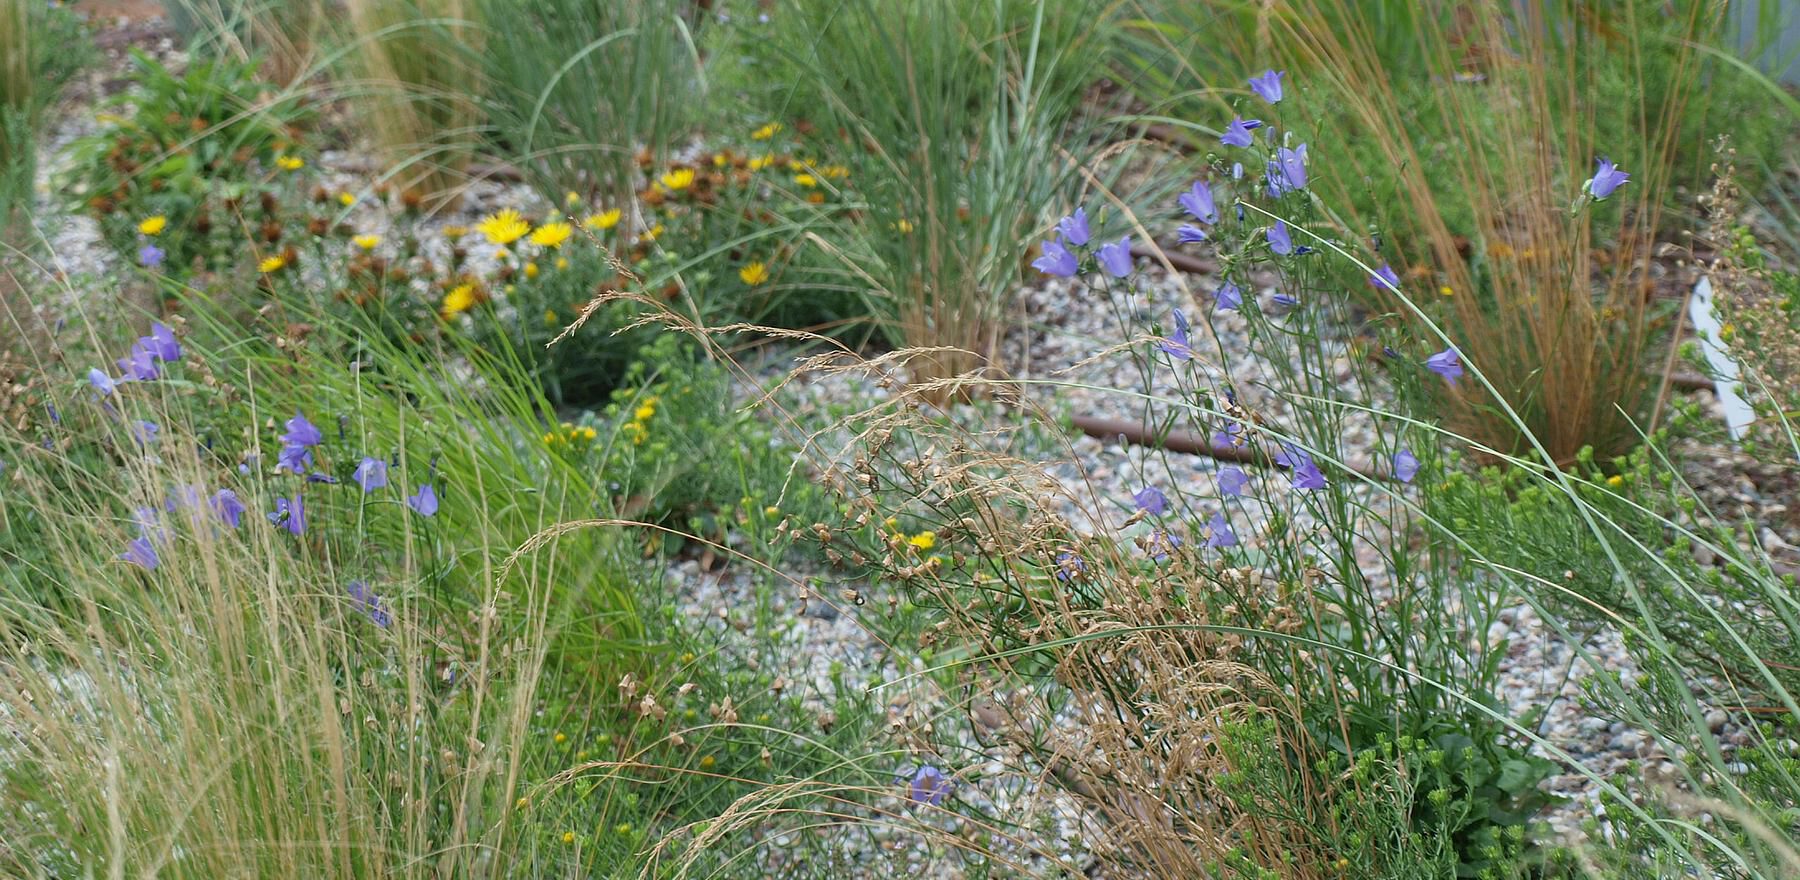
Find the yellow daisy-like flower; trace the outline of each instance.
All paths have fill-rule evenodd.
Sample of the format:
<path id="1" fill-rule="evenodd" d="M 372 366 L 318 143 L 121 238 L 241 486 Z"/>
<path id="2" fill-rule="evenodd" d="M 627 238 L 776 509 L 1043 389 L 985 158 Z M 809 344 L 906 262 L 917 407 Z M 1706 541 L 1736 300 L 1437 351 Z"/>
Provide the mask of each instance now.
<path id="1" fill-rule="evenodd" d="M 818 180 L 812 174 L 796 174 L 793 179 L 794 183 L 800 186 L 808 188 L 812 188 L 818 186 Z"/>
<path id="2" fill-rule="evenodd" d="M 1453 288 L 1447 285 L 1444 285 L 1439 288 L 1439 292 L 1442 296 L 1449 297 L 1453 296 L 1454 292 Z"/>
<path id="3" fill-rule="evenodd" d="M 911 536 L 908 540 L 908 544 L 920 550 L 930 550 L 935 546 L 937 538 L 935 532 L 927 530 Z"/>
<path id="4" fill-rule="evenodd" d="M 555 222 L 542 225 L 531 233 L 530 240 L 533 244 L 543 247 L 554 248 L 559 247 L 571 237 L 573 229 L 570 224 L 563 222 Z"/>
<path id="5" fill-rule="evenodd" d="M 1615 474 L 1616 475 L 1609 476 L 1606 481 L 1609 486 L 1616 488 L 1622 486 L 1624 482 L 1623 476 Z"/>
<path id="6" fill-rule="evenodd" d="M 894 226 L 896 230 L 903 234 L 910 234 L 914 228 L 914 224 L 909 220 L 902 218 L 895 222 Z"/>
<path id="7" fill-rule="evenodd" d="M 442 303 L 442 314 L 445 319 L 449 319 L 470 309 L 476 304 L 477 300 L 474 285 L 466 283 L 457 286 L 446 294 Z"/>
<path id="8" fill-rule="evenodd" d="M 749 171 L 758 171 L 770 166 L 774 161 L 774 157 L 769 155 L 764 155 L 750 160 L 748 164 Z"/>
<path id="9" fill-rule="evenodd" d="M 567 741 L 567 735 L 561 732 L 556 732 L 553 738 L 555 743 L 561 744 Z"/>
<path id="10" fill-rule="evenodd" d="M 341 205 L 348 207 L 353 206 L 356 202 L 356 197 L 349 191 L 339 192 L 337 198 Z"/>
<path id="11" fill-rule="evenodd" d="M 286 260 L 280 255 L 272 255 L 261 260 L 258 265 L 259 271 L 265 274 L 270 274 L 279 271 L 287 265 Z"/>
<path id="12" fill-rule="evenodd" d="M 764 262 L 754 261 L 740 268 L 738 275 L 746 285 L 755 286 L 765 283 L 769 277 L 769 272 Z"/>
<path id="13" fill-rule="evenodd" d="M 563 834 L 562 838 L 563 844 L 573 844 L 577 838 L 573 831 L 568 831 Z"/>
<path id="14" fill-rule="evenodd" d="M 751 134 L 753 140 L 768 140 L 781 131 L 783 127 L 779 122 L 770 122 L 759 128 Z"/>
<path id="15" fill-rule="evenodd" d="M 640 423 L 646 422 L 653 418 L 656 412 L 656 408 L 654 404 L 645 404 L 636 408 L 634 412 L 634 420 Z"/>
<path id="16" fill-rule="evenodd" d="M 289 156 L 279 156 L 275 161 L 277 166 L 283 170 L 290 171 L 300 170 L 305 164 L 304 160 L 297 157 Z"/>
<path id="17" fill-rule="evenodd" d="M 678 168 L 665 173 L 659 178 L 661 185 L 668 190 L 677 192 L 685 190 L 692 186 L 696 176 L 695 172 L 691 169 L 685 168 Z"/>
<path id="18" fill-rule="evenodd" d="M 525 236 L 530 230 L 530 224 L 522 218 L 518 211 L 511 209 L 505 209 L 482 219 L 475 227 L 492 243 L 498 245 L 508 245 Z"/>
<path id="19" fill-rule="evenodd" d="M 541 271 L 535 262 L 528 262 L 525 267 L 525 274 L 528 279 L 534 279 L 538 277 Z"/>
<path id="20" fill-rule="evenodd" d="M 643 241 L 652 242 L 658 239 L 665 230 L 664 224 L 658 223 L 642 235 Z"/>
<path id="21" fill-rule="evenodd" d="M 729 165 L 731 161 L 730 157 L 725 153 L 722 152 L 713 154 L 712 161 L 715 168 L 723 168 Z"/>
<path id="22" fill-rule="evenodd" d="M 588 216 L 583 222 L 588 228 L 598 231 L 603 231 L 612 228 L 618 224 L 622 218 L 622 213 L 620 209 L 612 209 L 607 211 Z"/>
<path id="23" fill-rule="evenodd" d="M 138 224 L 138 232 L 148 236 L 154 236 L 159 234 L 167 227 L 167 217 L 159 214 L 146 218 Z"/>
<path id="24" fill-rule="evenodd" d="M 359 248 L 365 251 L 371 251 L 377 247 L 381 240 L 380 236 L 371 234 L 353 236 L 352 242 Z"/>

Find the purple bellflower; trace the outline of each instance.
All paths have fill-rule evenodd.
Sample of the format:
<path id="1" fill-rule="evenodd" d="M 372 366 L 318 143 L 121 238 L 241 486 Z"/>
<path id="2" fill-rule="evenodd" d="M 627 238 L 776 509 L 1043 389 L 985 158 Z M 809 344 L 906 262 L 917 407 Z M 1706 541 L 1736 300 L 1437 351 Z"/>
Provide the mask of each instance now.
<path id="1" fill-rule="evenodd" d="M 210 503 L 212 508 L 222 521 L 234 529 L 239 528 L 242 516 L 246 508 L 234 491 L 228 488 L 222 488 L 211 496 Z"/>
<path id="2" fill-rule="evenodd" d="M 129 541 L 126 551 L 118 557 L 128 563 L 136 565 L 146 570 L 154 571 L 159 565 L 159 558 L 154 544 L 146 537 L 141 536 Z"/>
<path id="3" fill-rule="evenodd" d="M 1225 467 L 1220 470 L 1216 479 L 1221 492 L 1234 497 L 1242 497 L 1250 481 L 1245 471 L 1236 467 Z"/>
<path id="4" fill-rule="evenodd" d="M 1083 246 L 1090 241 L 1090 231 L 1087 217 L 1083 208 L 1077 207 L 1073 213 L 1059 221 L 1057 228 L 1062 238 L 1068 245 Z"/>
<path id="5" fill-rule="evenodd" d="M 1178 203 L 1192 218 L 1206 225 L 1216 224 L 1219 219 L 1214 196 L 1210 187 L 1206 182 L 1196 180 L 1189 191 L 1178 197 Z"/>
<path id="6" fill-rule="evenodd" d="M 427 483 L 421 485 L 416 494 L 407 497 L 406 502 L 411 509 L 420 515 L 428 518 L 435 516 L 439 507 L 439 501 L 432 485 Z"/>
<path id="7" fill-rule="evenodd" d="M 1629 181 L 1629 173 L 1622 171 L 1616 165 L 1606 158 L 1599 158 L 1597 162 L 1597 171 L 1584 187 L 1595 200 L 1604 200 L 1620 187 Z"/>
<path id="8" fill-rule="evenodd" d="M 1079 269 L 1079 260 L 1057 239 L 1046 239 L 1042 245 L 1042 255 L 1032 262 L 1032 266 L 1044 274 L 1059 277 L 1073 277 Z"/>
<path id="9" fill-rule="evenodd" d="M 1283 86 L 1282 81 L 1285 75 L 1285 71 L 1277 71 L 1270 69 L 1248 81 L 1251 90 L 1264 100 L 1271 104 L 1278 104 L 1283 99 Z"/>
<path id="10" fill-rule="evenodd" d="M 1399 277 L 1391 265 L 1385 263 L 1370 276 L 1369 281 L 1370 286 L 1387 291 L 1398 291 L 1400 283 Z"/>
<path id="11" fill-rule="evenodd" d="M 1286 256 L 1295 253 L 1290 233 L 1285 221 L 1277 220 L 1275 224 L 1266 230 L 1266 237 L 1271 251 L 1278 255 Z"/>
<path id="12" fill-rule="evenodd" d="M 953 783 L 939 769 L 929 765 L 923 765 L 916 770 L 909 783 L 908 797 L 914 802 L 934 806 L 941 805 L 951 792 Z"/>
<path id="13" fill-rule="evenodd" d="M 1216 290 L 1214 295 L 1217 308 L 1225 310 L 1236 310 L 1242 307 L 1242 292 L 1240 288 L 1230 281 L 1226 281 Z"/>
<path id="14" fill-rule="evenodd" d="M 1129 236 L 1124 236 L 1117 242 L 1102 245 L 1096 253 L 1097 260 L 1102 268 L 1110 275 L 1120 278 L 1130 275 L 1133 269 L 1130 240 Z"/>
<path id="15" fill-rule="evenodd" d="M 1174 334 L 1168 339 L 1157 344 L 1158 349 L 1175 359 L 1185 361 L 1192 359 L 1193 353 L 1190 342 L 1190 326 L 1181 309 L 1175 309 L 1172 314 L 1175 327 Z"/>
<path id="16" fill-rule="evenodd" d="M 1405 483 L 1411 483 L 1420 468 L 1420 462 L 1409 449 L 1403 448 L 1393 455 L 1392 460 L 1393 475 L 1399 481 Z"/>
<path id="17" fill-rule="evenodd" d="M 1209 548 L 1219 548 L 1235 546 L 1239 543 L 1237 537 L 1222 513 L 1216 513 L 1207 523 L 1208 538 L 1206 544 Z"/>
<path id="18" fill-rule="evenodd" d="M 365 494 L 387 486 L 387 462 L 378 458 L 364 457 L 353 472 L 353 477 Z"/>
<path id="19" fill-rule="evenodd" d="M 1155 516 L 1161 516 L 1166 512 L 1168 503 L 1165 495 L 1157 488 L 1153 486 L 1147 486 L 1133 495 L 1132 499 L 1137 509 Z"/>
<path id="20" fill-rule="evenodd" d="M 1247 120 L 1235 117 L 1220 136 L 1220 142 L 1225 146 L 1248 147 L 1253 144 L 1252 130 L 1262 127 L 1262 121 L 1254 119 Z"/>
<path id="21" fill-rule="evenodd" d="M 1465 373 L 1458 354 L 1455 349 L 1451 347 L 1429 357 L 1426 361 L 1427 368 L 1433 372 L 1441 376 L 1453 387 L 1457 385 L 1457 379 Z"/>

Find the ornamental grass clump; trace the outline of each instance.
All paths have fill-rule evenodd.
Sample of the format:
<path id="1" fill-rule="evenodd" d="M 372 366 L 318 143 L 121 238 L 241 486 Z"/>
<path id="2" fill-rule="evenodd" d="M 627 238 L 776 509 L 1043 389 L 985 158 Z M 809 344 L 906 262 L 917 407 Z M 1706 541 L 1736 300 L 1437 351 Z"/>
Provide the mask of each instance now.
<path id="1" fill-rule="evenodd" d="M 890 5 L 860 0 L 853 3 L 799 3 L 783 21 L 784 50 L 803 82 L 802 94 L 819 95 L 818 121 L 852 147 L 845 158 L 861 199 L 850 223 L 815 240 L 841 266 L 842 282 L 862 291 L 895 344 L 940 351 L 912 362 L 922 377 L 950 377 L 998 364 L 997 359 L 1026 257 L 1026 239 L 1040 219 L 1040 208 L 1072 178 L 1077 161 L 1067 146 L 1084 89 L 1093 77 L 1111 26 L 1106 10 L 1095 5 L 1010 0 L 1000 3 L 928 2 Z"/>

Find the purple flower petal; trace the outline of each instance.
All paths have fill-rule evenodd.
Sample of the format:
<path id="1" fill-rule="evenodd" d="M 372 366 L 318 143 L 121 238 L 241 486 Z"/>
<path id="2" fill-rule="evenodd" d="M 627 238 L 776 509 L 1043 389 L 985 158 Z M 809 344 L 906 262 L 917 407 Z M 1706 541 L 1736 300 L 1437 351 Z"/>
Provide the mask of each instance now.
<path id="1" fill-rule="evenodd" d="M 432 485 L 428 483 L 421 485 L 416 494 L 407 497 L 407 505 L 417 513 L 428 518 L 435 516 L 439 507 L 439 501 Z"/>
<path id="2" fill-rule="evenodd" d="M 1078 207 L 1070 216 L 1064 218 L 1058 223 L 1057 228 L 1062 238 L 1068 245 L 1083 246 L 1087 244 L 1090 239 L 1090 232 L 1087 218 L 1084 209 Z"/>
<path id="3" fill-rule="evenodd" d="M 931 765 L 923 765 L 915 772 L 909 784 L 909 797 L 912 801 L 933 806 L 941 805 L 951 792 L 952 783 L 941 771 Z"/>
<path id="4" fill-rule="evenodd" d="M 1190 326 L 1181 309 L 1176 309 L 1172 312 L 1176 331 L 1170 338 L 1157 344 L 1158 349 L 1178 360 L 1192 360 L 1193 354 L 1189 337 Z"/>
<path id="5" fill-rule="evenodd" d="M 1378 289 L 1397 292 L 1400 284 L 1400 278 L 1390 264 L 1384 263 L 1369 279 L 1369 284 Z"/>
<path id="6" fill-rule="evenodd" d="M 1220 470 L 1217 477 L 1217 482 L 1221 492 L 1234 497 L 1241 497 L 1250 481 L 1245 471 L 1236 467 L 1225 467 Z"/>
<path id="7" fill-rule="evenodd" d="M 1261 127 L 1261 121 L 1253 119 L 1247 120 L 1240 118 L 1234 118 L 1221 135 L 1220 139 L 1221 143 L 1227 146 L 1248 147 L 1253 144 L 1252 130 Z"/>
<path id="8" fill-rule="evenodd" d="M 1042 255 L 1032 262 L 1032 266 L 1044 274 L 1060 277 L 1073 277 L 1079 269 L 1079 260 L 1058 240 L 1044 240 L 1042 247 Z"/>
<path id="9" fill-rule="evenodd" d="M 1208 240 L 1208 236 L 1205 230 L 1192 225 L 1182 225 L 1177 229 L 1178 239 L 1181 243 L 1198 243 Z"/>
<path id="10" fill-rule="evenodd" d="M 364 457 L 353 473 L 353 477 L 365 494 L 387 486 L 387 463 L 380 458 Z"/>
<path id="11" fill-rule="evenodd" d="M 1117 242 L 1107 244 L 1100 247 L 1096 254 L 1097 261 L 1108 274 L 1120 278 L 1130 275 L 1133 269 L 1132 257 L 1130 251 L 1130 239 L 1128 235 Z"/>
<path id="12" fill-rule="evenodd" d="M 1137 509 L 1155 516 L 1162 516 L 1166 511 L 1168 503 L 1165 495 L 1157 487 L 1149 486 L 1140 490 L 1131 497 Z"/>
<path id="13" fill-rule="evenodd" d="M 1216 290 L 1214 295 L 1217 308 L 1225 310 L 1238 310 L 1242 304 L 1242 292 L 1240 288 L 1230 281 L 1226 281 Z"/>
<path id="14" fill-rule="evenodd" d="M 90 385 L 103 396 L 111 395 L 116 393 L 116 382 L 107 374 L 98 368 L 92 368 L 88 371 L 87 378 Z"/>
<path id="15" fill-rule="evenodd" d="M 1451 347 L 1429 357 L 1425 362 L 1428 369 L 1444 378 L 1453 387 L 1457 385 L 1457 380 L 1465 372 L 1455 348 Z"/>
<path id="16" fill-rule="evenodd" d="M 154 544 L 146 537 L 141 536 L 130 541 L 126 550 L 119 558 L 127 562 L 151 571 L 155 570 L 160 564 L 158 555 Z"/>
<path id="17" fill-rule="evenodd" d="M 1216 513 L 1208 522 L 1207 527 L 1208 537 L 1207 546 L 1213 548 L 1219 548 L 1235 546 L 1239 543 L 1237 537 L 1222 513 Z"/>
<path id="18" fill-rule="evenodd" d="M 1606 158 L 1599 158 L 1597 162 L 1597 170 L 1585 187 L 1595 200 L 1602 200 L 1613 194 L 1616 189 L 1629 181 L 1630 174 L 1619 169 L 1616 165 Z"/>
<path id="19" fill-rule="evenodd" d="M 1272 252 L 1278 255 L 1291 255 L 1294 251 L 1289 230 L 1285 221 L 1277 220 L 1275 224 L 1266 231 L 1266 238 Z"/>
<path id="20" fill-rule="evenodd" d="M 210 502 L 212 508 L 222 521 L 234 529 L 239 528 L 242 515 L 247 509 L 234 491 L 228 488 L 221 488 L 211 497 Z"/>
<path id="21" fill-rule="evenodd" d="M 1276 71 L 1271 69 L 1256 77 L 1250 79 L 1248 83 L 1253 92 L 1270 104 L 1277 104 L 1282 100 L 1283 96 L 1282 80 L 1285 75 L 1285 71 Z"/>
<path id="22" fill-rule="evenodd" d="M 1218 222 L 1218 215 L 1214 196 L 1210 187 L 1205 181 L 1195 181 L 1190 190 L 1178 198 L 1179 205 L 1192 217 L 1203 224 L 1212 225 Z"/>
<path id="23" fill-rule="evenodd" d="M 1420 463 L 1410 450 L 1403 448 L 1392 457 L 1393 474 L 1395 478 L 1404 483 L 1411 483 L 1420 468 Z"/>
<path id="24" fill-rule="evenodd" d="M 324 436 L 318 427 L 305 418 L 303 414 L 296 412 L 295 417 L 286 421 L 285 425 L 287 432 L 278 438 L 285 444 L 292 446 L 309 447 L 321 444 Z"/>

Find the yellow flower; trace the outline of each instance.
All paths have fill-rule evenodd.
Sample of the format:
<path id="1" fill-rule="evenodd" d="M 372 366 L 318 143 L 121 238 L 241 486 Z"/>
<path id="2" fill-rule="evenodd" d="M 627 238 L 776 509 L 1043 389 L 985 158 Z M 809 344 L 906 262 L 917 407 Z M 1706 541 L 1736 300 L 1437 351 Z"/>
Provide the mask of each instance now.
<path id="1" fill-rule="evenodd" d="M 477 303 L 474 285 L 466 283 L 457 286 L 448 292 L 443 299 L 442 308 L 442 314 L 445 319 L 449 319 L 470 309 Z"/>
<path id="2" fill-rule="evenodd" d="M 704 770 L 709 770 L 716 764 L 716 760 L 712 755 L 702 756 L 700 763 L 700 767 Z"/>
<path id="3" fill-rule="evenodd" d="M 642 238 L 647 242 L 652 242 L 658 239 L 665 230 L 664 224 L 658 223 L 645 233 Z"/>
<path id="4" fill-rule="evenodd" d="M 448 238 L 455 239 L 459 239 L 468 234 L 468 228 L 459 225 L 445 226 L 442 233 Z"/>
<path id="5" fill-rule="evenodd" d="M 536 279 L 540 273 L 538 265 L 534 262 L 528 262 L 525 267 L 525 274 L 528 279 Z"/>
<path id="6" fill-rule="evenodd" d="M 516 809 L 523 810 L 527 808 L 529 804 L 528 798 L 520 797 L 515 804 Z"/>
<path id="7" fill-rule="evenodd" d="M 555 261 L 554 265 L 557 270 L 565 270 L 569 268 L 570 264 L 569 260 L 565 257 L 558 257 Z"/>
<path id="8" fill-rule="evenodd" d="M 553 739 L 556 744 L 564 744 L 567 740 L 567 736 L 560 731 L 555 733 Z"/>
<path id="9" fill-rule="evenodd" d="M 496 261 L 504 261 L 508 259 L 511 253 L 505 248 L 503 247 L 496 250 L 493 255 Z"/>
<path id="10" fill-rule="evenodd" d="M 581 198 L 579 194 L 573 191 L 568 191 L 565 196 L 565 201 L 568 206 L 573 207 L 579 204 L 581 200 Z"/>
<path id="11" fill-rule="evenodd" d="M 352 241 L 358 247 L 365 251 L 371 251 L 378 246 L 381 240 L 380 236 L 371 234 L 365 234 L 353 237 Z"/>
<path id="12" fill-rule="evenodd" d="M 337 199 L 345 207 L 353 206 L 356 202 L 356 197 L 351 193 L 347 191 L 343 191 L 338 194 Z"/>
<path id="13" fill-rule="evenodd" d="M 754 140 L 768 140 L 781 131 L 783 127 L 779 122 L 770 122 L 759 128 L 755 131 L 751 135 Z"/>
<path id="14" fill-rule="evenodd" d="M 1606 481 L 1608 485 L 1616 488 L 1622 486 L 1624 482 L 1623 475 L 1616 475 L 1609 476 Z"/>
<path id="15" fill-rule="evenodd" d="M 920 550 L 930 550 L 935 546 L 937 538 L 935 532 L 927 530 L 911 536 L 908 540 L 908 544 Z"/>
<path id="16" fill-rule="evenodd" d="M 770 276 L 767 267 L 762 261 L 754 261 L 740 268 L 738 275 L 746 285 L 755 286 L 765 283 Z"/>
<path id="17" fill-rule="evenodd" d="M 1442 296 L 1449 297 L 1453 296 L 1454 292 L 1450 286 L 1445 285 L 1439 288 L 1439 292 Z"/>
<path id="18" fill-rule="evenodd" d="M 281 255 L 272 255 L 261 260 L 258 265 L 259 271 L 265 274 L 275 273 L 286 266 L 286 261 Z"/>
<path id="19" fill-rule="evenodd" d="M 821 168 L 820 173 L 828 179 L 842 179 L 847 177 L 849 172 L 848 167 L 841 165 L 832 165 Z"/>
<path id="20" fill-rule="evenodd" d="M 279 156 L 275 161 L 278 167 L 283 170 L 290 171 L 298 170 L 304 166 L 304 160 L 297 157 L 287 156 Z"/>
<path id="21" fill-rule="evenodd" d="M 779 515 L 780 511 L 779 507 L 774 505 L 764 507 L 764 515 L 768 517 L 774 517 Z"/>
<path id="22" fill-rule="evenodd" d="M 559 222 L 543 224 L 531 234 L 530 239 L 532 243 L 541 247 L 555 248 L 561 246 L 572 235 L 572 228 L 569 223 Z"/>
<path id="23" fill-rule="evenodd" d="M 774 160 L 773 156 L 765 155 L 750 160 L 748 164 L 749 171 L 759 171 L 773 164 Z"/>
<path id="24" fill-rule="evenodd" d="M 661 185 L 671 191 L 680 191 L 688 189 L 693 184 L 696 175 L 692 169 L 684 168 L 678 168 L 661 175 L 660 180 Z"/>
<path id="25" fill-rule="evenodd" d="M 712 161 L 715 168 L 723 168 L 730 164 L 730 158 L 727 154 L 721 152 L 713 154 Z"/>
<path id="26" fill-rule="evenodd" d="M 167 220 L 166 216 L 158 214 L 145 219 L 138 224 L 138 232 L 148 236 L 155 236 L 161 233 L 167 227 Z"/>
<path id="27" fill-rule="evenodd" d="M 554 326 L 557 322 L 557 313 L 553 310 L 547 309 L 544 314 L 544 321 L 547 326 Z"/>
<path id="28" fill-rule="evenodd" d="M 584 221 L 584 225 L 597 231 L 607 230 L 617 225 L 622 217 L 621 209 L 613 209 L 601 213 L 590 215 Z"/>
<path id="29" fill-rule="evenodd" d="M 812 174 L 796 174 L 793 178 L 794 183 L 800 186 L 808 188 L 816 187 L 819 184 L 817 180 Z"/>
<path id="30" fill-rule="evenodd" d="M 576 836 L 573 831 L 567 831 L 562 836 L 562 840 L 564 844 L 572 844 L 575 842 Z"/>
<path id="31" fill-rule="evenodd" d="M 656 412 L 656 408 L 654 404 L 645 404 L 636 408 L 634 412 L 634 421 L 641 423 L 646 422 L 653 418 Z"/>
<path id="32" fill-rule="evenodd" d="M 914 225 L 909 219 L 901 218 L 895 222 L 895 229 L 903 234 L 909 234 L 914 230 Z"/>
<path id="33" fill-rule="evenodd" d="M 476 228 L 492 243 L 498 245 L 508 245 L 523 237 L 530 231 L 530 226 L 516 210 L 506 209 L 482 219 Z"/>
<path id="34" fill-rule="evenodd" d="M 898 526 L 898 522 L 897 518 L 893 516 L 889 516 L 883 520 L 884 527 L 890 530 L 897 530 Z"/>

